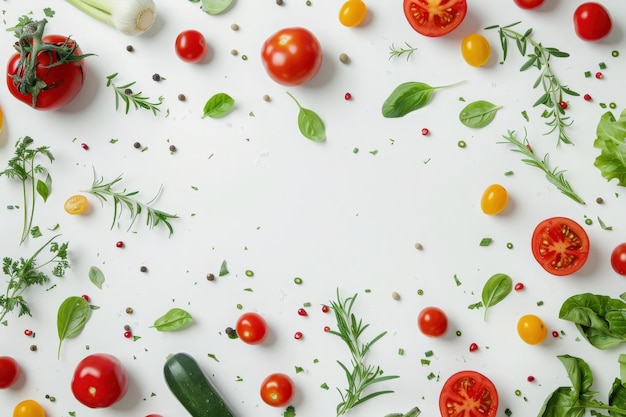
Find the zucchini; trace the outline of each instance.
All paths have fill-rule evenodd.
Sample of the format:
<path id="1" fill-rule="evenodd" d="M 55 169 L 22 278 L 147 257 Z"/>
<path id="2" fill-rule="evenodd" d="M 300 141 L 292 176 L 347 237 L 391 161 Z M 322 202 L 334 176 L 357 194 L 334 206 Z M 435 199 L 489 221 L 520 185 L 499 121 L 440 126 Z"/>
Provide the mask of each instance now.
<path id="1" fill-rule="evenodd" d="M 164 366 L 164 375 L 166 383 L 174 395 L 185 408 L 190 413 L 192 417 L 234 417 L 234 414 L 217 391 L 212 383 L 206 376 L 194 358 L 188 354 L 184 353 L 177 353 L 168 358 Z"/>

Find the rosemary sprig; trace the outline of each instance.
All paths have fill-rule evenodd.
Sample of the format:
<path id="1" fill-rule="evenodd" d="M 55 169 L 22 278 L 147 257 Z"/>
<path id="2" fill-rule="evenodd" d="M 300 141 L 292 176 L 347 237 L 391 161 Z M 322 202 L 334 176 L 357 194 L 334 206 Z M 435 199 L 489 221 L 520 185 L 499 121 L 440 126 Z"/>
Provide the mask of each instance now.
<path id="1" fill-rule="evenodd" d="M 106 77 L 107 79 L 106 87 L 112 87 L 115 93 L 115 107 L 117 111 L 119 109 L 120 99 L 125 103 L 125 114 L 128 114 L 132 102 L 136 110 L 141 108 L 152 111 L 155 116 L 160 109 L 159 107 L 163 102 L 163 96 L 158 96 L 158 102 L 150 102 L 150 97 L 145 97 L 141 91 L 137 92 L 133 92 L 130 87 L 132 87 L 136 82 L 131 82 L 121 86 L 116 85 L 113 81 L 118 74 L 117 72 Z"/>
<path id="2" fill-rule="evenodd" d="M 109 182 L 105 183 L 103 177 L 97 178 L 94 171 L 94 179 L 91 188 L 84 191 L 94 195 L 100 199 L 103 204 L 109 196 L 114 204 L 114 214 L 111 229 L 119 219 L 125 207 L 130 212 L 131 222 L 128 229 L 129 230 L 141 213 L 145 211 L 146 215 L 146 224 L 150 229 L 162 223 L 168 228 L 170 236 L 173 232 L 173 228 L 168 220 L 179 217 L 156 209 L 148 206 L 157 199 L 161 192 L 161 188 L 155 197 L 147 203 L 142 203 L 134 198 L 139 193 L 138 191 L 126 192 L 126 190 L 118 191 L 114 191 L 113 187 L 123 179 L 121 175 Z"/>
<path id="3" fill-rule="evenodd" d="M 342 361 L 336 361 L 344 371 L 347 379 L 348 385 L 344 392 L 338 389 L 342 400 L 337 407 L 337 416 L 341 416 L 351 409 L 368 400 L 380 395 L 394 392 L 390 390 L 375 391 L 362 397 L 364 390 L 377 383 L 397 378 L 399 376 L 382 376 L 383 372 L 380 366 L 365 364 L 365 357 L 373 345 L 387 333 L 383 332 L 367 343 L 362 343 L 359 339 L 364 331 L 368 328 L 369 324 L 364 325 L 361 319 L 357 320 L 352 311 L 357 295 L 343 299 L 339 296 L 339 290 L 337 290 L 337 300 L 330 302 L 337 324 L 337 330 L 330 330 L 329 333 L 339 337 L 345 342 L 349 349 L 352 357 L 351 362 L 352 371 Z"/>
<path id="4" fill-rule="evenodd" d="M 509 130 L 505 136 L 502 137 L 507 141 L 497 143 L 507 143 L 515 145 L 516 148 L 512 149 L 512 151 L 520 153 L 524 155 L 523 162 L 530 166 L 534 166 L 544 172 L 547 180 L 565 195 L 580 204 L 585 204 L 584 200 L 574 192 L 572 188 L 564 176 L 565 170 L 559 170 L 558 167 L 551 170 L 548 166 L 548 154 L 544 155 L 543 159 L 539 159 L 533 152 L 528 142 L 526 132 L 523 141 L 518 140 L 515 136 L 515 132 Z"/>
<path id="5" fill-rule="evenodd" d="M 389 55 L 389 59 L 390 61 L 393 57 L 397 58 L 403 55 L 406 55 L 406 60 L 408 61 L 410 57 L 417 48 L 412 46 L 406 42 L 405 43 L 405 44 L 407 48 L 396 48 L 393 43 L 390 47 Z"/>
<path id="6" fill-rule="evenodd" d="M 544 93 L 534 102 L 533 107 L 543 105 L 548 108 L 543 112 L 542 117 L 546 119 L 546 123 L 550 128 L 546 135 L 558 131 L 558 137 L 557 146 L 561 143 L 572 144 L 565 128 L 573 124 L 569 117 L 565 116 L 565 111 L 561 105 L 564 93 L 571 96 L 579 96 L 579 94 L 559 82 L 550 65 L 550 57 L 564 58 L 570 55 L 553 47 L 546 47 L 530 38 L 533 28 L 529 29 L 522 34 L 512 29 L 521 22 L 517 22 L 506 26 L 493 25 L 485 29 L 497 29 L 503 54 L 503 63 L 507 59 L 509 38 L 514 40 L 520 55 L 529 59 L 520 67 L 520 71 L 524 71 L 534 66 L 540 73 L 533 86 L 534 89 L 541 85 Z M 531 52 L 526 54 L 530 48 Z"/>

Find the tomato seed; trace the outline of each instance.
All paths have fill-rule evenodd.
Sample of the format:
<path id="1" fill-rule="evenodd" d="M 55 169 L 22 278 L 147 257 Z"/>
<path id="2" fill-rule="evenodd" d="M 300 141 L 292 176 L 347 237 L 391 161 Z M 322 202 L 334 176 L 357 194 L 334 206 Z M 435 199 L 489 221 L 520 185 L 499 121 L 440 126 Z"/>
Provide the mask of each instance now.
<path id="1" fill-rule="evenodd" d="M 25 329 L 24 331 L 24 335 L 29 336 L 29 337 L 33 335 L 33 331 L 29 329 Z"/>
<path id="2" fill-rule="evenodd" d="M 520 282 L 520 283 L 515 284 L 514 290 L 515 289 L 517 291 L 523 290 L 525 286 L 524 285 L 524 284 Z"/>
<path id="3" fill-rule="evenodd" d="M 330 331 L 330 327 L 328 326 L 324 326 L 323 330 L 325 331 L 323 332 L 328 332 Z"/>
<path id="4" fill-rule="evenodd" d="M 583 97 L 585 101 L 591 101 L 592 99 L 591 95 L 589 94 L 585 94 Z"/>
<path id="5" fill-rule="evenodd" d="M 421 130 L 421 134 L 424 136 L 428 135 L 429 133 L 429 129 L 425 128 L 422 128 Z"/>
<path id="6" fill-rule="evenodd" d="M 132 337 L 132 335 L 131 331 L 125 331 L 123 335 L 126 339 L 127 337 L 127 339 Z"/>
<path id="7" fill-rule="evenodd" d="M 85 301 L 90 302 L 90 297 L 88 295 L 84 294 L 81 296 Z"/>
<path id="8" fill-rule="evenodd" d="M 535 379 L 535 377 L 531 375 L 530 374 L 527 378 L 528 383 L 529 382 L 533 382 Z"/>
<path id="9" fill-rule="evenodd" d="M 116 247 L 119 248 L 123 248 L 125 246 L 123 241 L 119 241 L 117 242 L 116 243 Z"/>
<path id="10" fill-rule="evenodd" d="M 307 311 L 303 308 L 299 308 L 301 309 L 298 309 L 297 313 L 299 314 L 297 315 L 304 316 L 308 316 L 308 315 Z"/>
<path id="11" fill-rule="evenodd" d="M 347 92 L 346 94 L 345 92 L 344 99 L 347 101 L 351 100 L 352 96 L 351 93 Z"/>
<path id="12" fill-rule="evenodd" d="M 472 352 L 476 351 L 477 349 L 478 351 L 478 345 L 475 343 L 471 343 L 469 347 L 469 351 Z"/>
<path id="13" fill-rule="evenodd" d="M 559 104 L 560 107 L 565 110 L 566 109 L 568 108 L 568 103 L 565 101 L 560 101 Z"/>
<path id="14" fill-rule="evenodd" d="M 81 146 L 84 150 L 89 150 L 89 146 L 85 143 L 82 143 Z"/>
<path id="15" fill-rule="evenodd" d="M 327 305 L 323 305 L 321 309 L 323 313 L 327 313 L 329 311 L 329 307 Z"/>
<path id="16" fill-rule="evenodd" d="M 302 339 L 303 335 L 301 331 L 300 333 L 299 331 L 295 333 L 294 336 L 295 339 L 298 340 Z"/>
<path id="17" fill-rule="evenodd" d="M 597 73 L 596 71 L 595 78 L 598 79 L 602 79 L 603 77 L 603 73 L 599 71 Z"/>
<path id="18" fill-rule="evenodd" d="M 558 338 L 559 337 L 559 333 L 556 331 L 552 331 L 552 335 L 554 338 Z"/>

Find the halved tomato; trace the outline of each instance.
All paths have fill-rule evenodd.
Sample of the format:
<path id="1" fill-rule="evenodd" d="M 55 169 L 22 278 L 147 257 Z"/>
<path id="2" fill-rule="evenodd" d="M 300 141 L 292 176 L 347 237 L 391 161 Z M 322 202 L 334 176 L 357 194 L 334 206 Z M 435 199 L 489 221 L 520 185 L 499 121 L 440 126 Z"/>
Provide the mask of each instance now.
<path id="1" fill-rule="evenodd" d="M 573 220 L 565 217 L 553 217 L 542 221 L 538 224 L 533 233 L 531 243 L 533 256 L 545 270 L 553 275 L 562 276 L 571 274 L 579 270 L 585 263 L 587 259 L 589 251 L 589 238 L 582 226 Z"/>
<path id="2" fill-rule="evenodd" d="M 440 412 L 442 417 L 495 417 L 497 412 L 498 404 L 498 395 L 494 384 L 485 376 L 478 372 L 470 370 L 465 370 L 456 373 L 449 377 L 442 388 L 439 399 L 439 404 Z"/>
<path id="3" fill-rule="evenodd" d="M 467 7 L 466 0 L 404 0 L 404 13 L 408 21 L 414 30 L 423 35 L 431 37 L 437 37 L 445 35 L 457 28 L 465 18 L 467 11 Z"/>

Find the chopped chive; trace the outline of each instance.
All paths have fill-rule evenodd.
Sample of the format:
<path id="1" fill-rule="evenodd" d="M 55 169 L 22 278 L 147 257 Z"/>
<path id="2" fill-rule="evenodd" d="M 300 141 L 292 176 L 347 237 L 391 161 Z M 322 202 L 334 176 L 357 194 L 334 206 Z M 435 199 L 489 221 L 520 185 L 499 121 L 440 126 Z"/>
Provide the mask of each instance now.
<path id="1" fill-rule="evenodd" d="M 305 302 L 304 304 L 303 302 L 303 307 L 311 307 L 312 303 L 311 305 L 311 302 Z"/>
<path id="2" fill-rule="evenodd" d="M 513 243 L 509 242 L 506 245 L 506 247 L 509 249 L 513 249 L 514 246 Z"/>
<path id="3" fill-rule="evenodd" d="M 514 174 L 514 172 L 512 171 L 507 171 L 503 174 L 506 176 L 510 176 Z"/>
<path id="4" fill-rule="evenodd" d="M 430 365 L 431 361 L 427 359 L 421 359 L 421 361 L 420 361 L 423 366 L 427 366 Z"/>
<path id="5" fill-rule="evenodd" d="M 243 305 L 239 303 L 236 305 L 237 310 L 238 309 L 241 310 L 243 309 Z"/>
<path id="6" fill-rule="evenodd" d="M 599 103 L 599 106 L 604 109 L 608 106 L 604 103 Z"/>
<path id="7" fill-rule="evenodd" d="M 367 293 L 371 293 L 371 289 L 365 289 L 364 292 Z"/>
<path id="8" fill-rule="evenodd" d="M 328 390 L 329 388 L 330 387 L 326 384 L 328 383 L 324 383 L 319 386 L 323 389 Z"/>
<path id="9" fill-rule="evenodd" d="M 471 310 L 481 308 L 483 306 L 482 302 L 476 302 L 478 303 L 471 304 L 467 307 Z"/>
<path id="10" fill-rule="evenodd" d="M 521 390 L 517 389 L 518 390 L 514 390 L 516 391 L 514 392 L 516 396 L 521 396 L 522 393 Z"/>
<path id="11" fill-rule="evenodd" d="M 591 71 L 585 71 L 584 76 L 587 78 L 591 77 L 592 75 Z"/>
<path id="12" fill-rule="evenodd" d="M 611 102 L 610 104 L 609 102 L 609 106 L 611 109 L 615 109 L 617 106 L 615 102 Z"/>
<path id="13" fill-rule="evenodd" d="M 544 302 L 541 300 L 537 302 L 536 305 L 539 306 L 543 306 Z"/>
<path id="14" fill-rule="evenodd" d="M 295 277 L 294 279 L 294 283 L 298 285 L 302 284 L 303 282 L 302 278 L 299 277 Z"/>
<path id="15" fill-rule="evenodd" d="M 615 50 L 613 50 L 611 54 L 614 57 L 618 57 L 619 55 L 619 51 Z"/>
<path id="16" fill-rule="evenodd" d="M 457 330 L 456 333 L 456 335 L 460 337 L 462 334 L 463 333 L 459 330 Z"/>
<path id="17" fill-rule="evenodd" d="M 480 245 L 482 247 L 489 246 L 491 243 L 492 242 L 492 238 L 489 238 L 488 237 L 481 239 L 479 246 Z"/>
<path id="18" fill-rule="evenodd" d="M 299 366 L 295 366 L 295 372 L 298 373 L 304 372 L 304 368 L 303 368 Z"/>
<path id="19" fill-rule="evenodd" d="M 456 274 L 455 273 L 454 278 L 455 284 L 458 286 L 462 285 L 461 281 L 458 278 Z"/>
<path id="20" fill-rule="evenodd" d="M 522 111 L 521 113 L 524 119 L 528 122 L 529 122 L 529 117 L 526 110 Z"/>
<path id="21" fill-rule="evenodd" d="M 511 410 L 507 408 L 504 412 L 507 417 L 510 417 L 512 415 L 512 411 Z"/>
<path id="22" fill-rule="evenodd" d="M 424 357 L 432 357 L 434 354 L 432 350 L 428 350 L 430 351 L 426 351 L 424 355 L 426 356 Z"/>
<path id="23" fill-rule="evenodd" d="M 359 148 L 355 147 L 352 152 L 355 154 L 359 152 Z"/>
<path id="24" fill-rule="evenodd" d="M 599 221 L 600 227 L 604 230 L 612 230 L 613 228 L 612 226 L 608 226 L 598 217 L 597 216 L 598 223 Z"/>
<path id="25" fill-rule="evenodd" d="M 418 289 L 417 292 L 417 294 L 421 296 L 422 294 L 423 296 L 424 292 L 422 289 Z"/>
<path id="26" fill-rule="evenodd" d="M 590 225 L 592 225 L 593 221 L 589 218 L 586 218 L 585 220 L 585 224 Z"/>
<path id="27" fill-rule="evenodd" d="M 467 145 L 465 141 L 461 140 L 459 140 L 457 145 L 461 148 L 465 148 Z"/>
<path id="28" fill-rule="evenodd" d="M 253 277 L 254 276 L 254 272 L 251 270 L 246 270 L 245 273 L 245 275 L 249 277 Z"/>
<path id="29" fill-rule="evenodd" d="M 599 68 L 603 70 L 606 69 L 606 64 L 604 62 L 600 62 L 599 64 Z"/>
<path id="30" fill-rule="evenodd" d="M 427 379 L 430 380 L 434 379 L 437 376 L 432 372 L 428 374 Z"/>
<path id="31" fill-rule="evenodd" d="M 404 349 L 400 348 L 398 350 L 398 355 L 404 355 Z"/>

